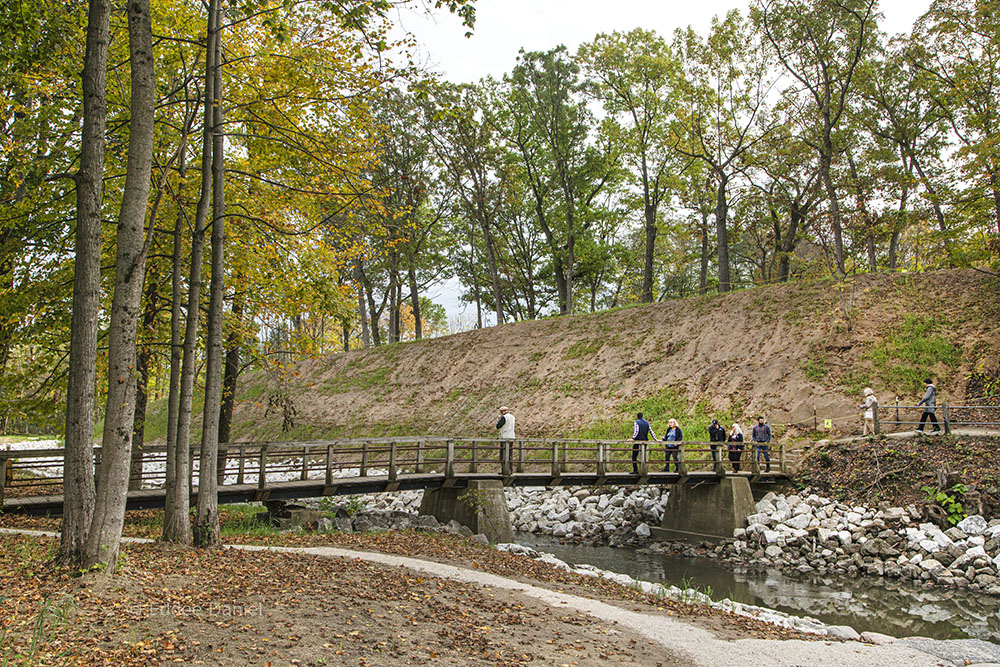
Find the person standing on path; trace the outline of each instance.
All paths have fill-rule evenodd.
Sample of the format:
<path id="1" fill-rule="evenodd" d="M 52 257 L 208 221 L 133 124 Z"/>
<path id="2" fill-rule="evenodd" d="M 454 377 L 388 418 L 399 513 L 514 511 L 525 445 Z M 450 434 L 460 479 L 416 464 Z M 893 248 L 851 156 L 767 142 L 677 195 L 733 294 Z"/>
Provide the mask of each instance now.
<path id="1" fill-rule="evenodd" d="M 512 452 L 512 445 L 515 438 L 515 418 L 506 405 L 499 408 L 500 417 L 496 425 L 500 442 L 500 460 L 502 473 L 505 475 L 510 473 L 510 460 Z"/>
<path id="2" fill-rule="evenodd" d="M 864 401 L 857 406 L 865 408 L 863 415 L 863 435 L 866 436 L 870 434 L 874 435 L 874 408 L 878 405 L 878 401 L 873 391 L 869 386 L 864 389 Z"/>
<path id="3" fill-rule="evenodd" d="M 719 443 L 726 441 L 726 432 L 716 419 L 713 419 L 711 424 L 708 430 L 713 463 L 718 465 L 720 462 Z"/>
<path id="4" fill-rule="evenodd" d="M 925 396 L 916 404 L 919 406 L 924 406 L 924 410 L 921 416 L 920 423 L 916 430 L 923 434 L 925 423 L 928 419 L 933 423 L 933 432 L 938 432 L 941 430 L 938 424 L 935 413 L 936 411 L 936 388 L 930 378 L 924 379 L 925 389 Z"/>
<path id="5" fill-rule="evenodd" d="M 741 429 L 738 423 L 734 423 L 729 433 L 728 439 L 729 459 L 735 473 L 740 472 L 740 464 L 744 448 L 744 437 Z"/>
<path id="6" fill-rule="evenodd" d="M 663 440 L 666 443 L 665 448 L 665 465 L 662 471 L 669 472 L 669 460 L 674 459 L 676 471 L 680 473 L 679 458 L 679 444 L 682 440 L 682 432 L 676 420 L 671 418 L 668 422 L 668 428 Z"/>
<path id="7" fill-rule="evenodd" d="M 640 443 L 649 440 L 651 435 L 653 440 L 658 440 L 648 421 L 643 418 L 643 413 L 639 412 L 634 423 L 632 455 L 633 474 L 638 474 L 637 461 L 641 447 Z"/>
<path id="8" fill-rule="evenodd" d="M 759 461 L 762 455 L 766 463 L 766 468 L 765 472 L 770 472 L 770 457 L 769 453 L 771 437 L 771 428 L 766 424 L 763 416 L 758 416 L 757 422 L 752 431 L 752 438 L 757 448 L 757 461 Z"/>

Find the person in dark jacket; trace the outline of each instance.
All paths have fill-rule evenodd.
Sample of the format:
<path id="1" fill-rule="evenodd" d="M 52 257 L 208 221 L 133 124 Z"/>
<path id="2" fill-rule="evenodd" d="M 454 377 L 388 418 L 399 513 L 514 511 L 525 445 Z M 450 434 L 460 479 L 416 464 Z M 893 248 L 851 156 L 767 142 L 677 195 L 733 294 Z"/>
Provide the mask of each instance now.
<path id="1" fill-rule="evenodd" d="M 729 433 L 728 439 L 729 459 L 735 473 L 740 472 L 740 463 L 744 448 L 744 437 L 741 429 L 738 423 L 734 423 Z"/>
<path id="2" fill-rule="evenodd" d="M 632 456 L 633 470 L 633 474 L 638 474 L 637 461 L 641 447 L 640 443 L 649 440 L 651 435 L 653 440 L 657 440 L 656 434 L 653 431 L 648 421 L 643 418 L 643 413 L 638 412 L 636 421 L 634 422 Z"/>
<path id="3" fill-rule="evenodd" d="M 766 472 L 770 472 L 770 457 L 769 453 L 771 437 L 771 430 L 768 424 L 765 423 L 764 417 L 759 416 L 752 432 L 752 438 L 757 448 L 757 460 L 759 461 L 762 456 L 766 462 Z"/>
<path id="4" fill-rule="evenodd" d="M 668 429 L 662 441 L 666 443 L 665 448 L 665 465 L 662 471 L 669 471 L 669 463 L 672 457 L 673 461 L 674 459 L 676 471 L 680 473 L 679 456 L 679 444 L 682 440 L 682 432 L 676 420 L 671 418 L 668 422 Z"/>
<path id="5" fill-rule="evenodd" d="M 924 379 L 925 389 L 925 396 L 918 402 L 918 406 L 924 405 L 924 410 L 921 416 L 920 423 L 916 430 L 923 433 L 925 424 L 928 418 L 933 425 L 933 432 L 938 432 L 941 430 L 938 424 L 935 413 L 936 409 L 936 388 L 933 384 L 931 378 Z"/>
<path id="6" fill-rule="evenodd" d="M 720 443 L 726 441 L 726 430 L 719 424 L 718 420 L 713 419 L 711 424 L 708 430 L 713 463 L 717 464 L 720 462 L 719 445 L 715 443 Z"/>

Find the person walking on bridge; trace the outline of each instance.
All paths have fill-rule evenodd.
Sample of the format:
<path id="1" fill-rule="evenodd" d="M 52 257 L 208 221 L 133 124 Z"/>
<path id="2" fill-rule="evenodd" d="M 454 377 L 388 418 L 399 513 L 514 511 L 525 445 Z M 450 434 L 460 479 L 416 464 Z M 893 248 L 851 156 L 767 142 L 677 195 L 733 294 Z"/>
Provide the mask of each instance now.
<path id="1" fill-rule="evenodd" d="M 668 422 L 668 428 L 663 440 L 666 443 L 665 448 L 665 464 L 663 471 L 668 472 L 671 458 L 674 460 L 676 471 L 680 473 L 679 456 L 679 447 L 682 440 L 682 432 L 676 420 L 671 418 Z"/>
<path id="2" fill-rule="evenodd" d="M 717 465 L 720 461 L 719 443 L 726 441 L 726 430 L 719 424 L 718 420 L 713 419 L 711 424 L 708 430 L 713 463 Z"/>
<path id="3" fill-rule="evenodd" d="M 935 415 L 936 409 L 936 388 L 930 378 L 924 379 L 925 389 L 925 396 L 916 404 L 919 406 L 924 406 L 924 410 L 921 416 L 920 423 L 916 430 L 922 433 L 924 432 L 925 422 L 929 419 L 933 426 L 933 432 L 938 432 L 941 430 Z"/>
<path id="4" fill-rule="evenodd" d="M 499 408 L 500 417 L 496 425 L 500 442 L 500 460 L 502 473 L 506 475 L 510 473 L 510 461 L 512 453 L 512 445 L 515 438 L 515 418 L 506 405 Z"/>
<path id="5" fill-rule="evenodd" d="M 744 449 L 744 438 L 742 430 L 738 423 L 734 423 L 729 433 L 728 440 L 729 459 L 735 473 L 740 472 L 741 459 Z"/>
<path id="6" fill-rule="evenodd" d="M 632 454 L 633 474 L 638 474 L 638 470 L 637 461 L 641 446 L 640 442 L 645 442 L 649 440 L 651 435 L 653 440 L 658 440 L 649 423 L 643 417 L 643 413 L 639 412 L 635 421 L 632 439 L 633 441 Z"/>
<path id="7" fill-rule="evenodd" d="M 764 417 L 758 416 L 757 422 L 752 431 L 752 438 L 757 448 L 757 461 L 759 461 L 762 455 L 766 463 L 766 468 L 765 472 L 770 472 L 770 457 L 769 453 L 771 437 L 771 429 L 765 422 Z"/>

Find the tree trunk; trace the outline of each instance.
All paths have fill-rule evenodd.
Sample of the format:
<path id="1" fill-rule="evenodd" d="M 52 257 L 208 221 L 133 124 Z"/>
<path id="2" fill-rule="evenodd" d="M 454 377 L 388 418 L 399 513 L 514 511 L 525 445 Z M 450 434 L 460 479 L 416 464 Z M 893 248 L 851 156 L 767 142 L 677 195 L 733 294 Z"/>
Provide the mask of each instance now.
<path id="1" fill-rule="evenodd" d="M 131 94 L 127 171 L 118 221 L 115 284 L 108 335 L 108 369 L 109 383 L 102 446 L 102 456 L 93 517 L 87 543 L 84 565 L 88 567 L 103 563 L 108 573 L 113 573 L 116 566 L 125 512 L 135 399 L 135 381 L 133 375 L 136 359 L 136 328 L 141 297 L 146 251 L 144 234 L 152 165 L 154 112 L 156 100 L 152 48 L 152 36 L 149 0 L 134 0 L 128 4 L 128 21 Z"/>
<path id="2" fill-rule="evenodd" d="M 212 75 L 214 79 L 212 174 L 212 208 L 213 212 L 210 299 L 208 319 L 207 354 L 205 377 L 205 393 L 199 475 L 199 485 L 196 522 L 194 528 L 194 541 L 197 546 L 211 548 L 221 546 L 218 504 L 217 460 L 222 381 L 222 334 L 225 282 L 225 198 L 224 132 L 222 98 L 221 0 L 210 0 L 209 12 L 215 15 L 215 33 L 214 46 L 216 50 Z"/>
<path id="3" fill-rule="evenodd" d="M 238 291 L 234 296 L 231 310 L 232 318 L 232 325 L 228 337 L 224 365 L 224 375 L 219 422 L 218 438 L 219 444 L 228 445 L 231 440 L 231 429 L 234 410 L 242 347 L 241 327 L 244 307 L 242 295 Z M 218 483 L 223 485 L 227 459 L 227 451 L 224 447 L 219 450 L 217 459 Z M 239 284 L 241 282 L 238 278 L 235 282 Z"/>
<path id="4" fill-rule="evenodd" d="M 418 288 L 415 270 L 411 264 L 408 270 L 408 276 L 410 292 L 411 308 L 414 319 L 415 337 L 419 341 L 422 337 L 422 327 Z"/>
<path id="5" fill-rule="evenodd" d="M 654 254 L 656 235 L 656 211 L 650 202 L 650 198 L 648 190 L 648 184 L 644 183 L 645 240 L 644 257 L 643 281 L 641 299 L 642 303 L 651 303 L 653 299 Z M 643 169 L 645 175 L 645 165 Z"/>
<path id="6" fill-rule="evenodd" d="M 707 292 L 707 284 L 709 261 L 710 257 L 709 252 L 709 244 L 708 237 L 709 233 L 708 220 L 708 210 L 701 210 L 702 217 L 701 224 L 701 247 L 699 273 L 699 295 L 705 295 Z"/>
<path id="7" fill-rule="evenodd" d="M 731 283 L 727 223 L 728 205 L 726 194 L 726 190 L 729 178 L 720 171 L 717 173 L 719 180 L 715 213 L 716 217 L 716 229 L 718 260 L 719 284 L 719 292 L 729 292 L 732 287 Z"/>
<path id="8" fill-rule="evenodd" d="M 185 218 L 183 212 L 183 186 L 187 175 L 186 160 L 186 142 L 194 117 L 188 116 L 190 120 L 186 123 L 178 160 L 178 181 L 175 200 L 178 207 L 173 234 L 173 244 L 171 286 L 170 380 L 169 378 L 166 453 L 165 489 L 172 489 L 176 480 L 175 457 L 176 453 L 178 412 L 180 401 L 180 380 L 182 357 L 181 326 L 182 308 L 182 280 L 181 273 L 183 244 L 182 236 L 185 225 Z"/>
<path id="9" fill-rule="evenodd" d="M 355 268 L 356 279 L 358 284 L 358 305 L 361 324 L 362 340 L 363 348 L 368 350 L 371 346 L 371 336 L 370 336 L 368 315 L 366 309 L 364 295 L 365 289 L 362 281 L 360 269 L 356 263 Z"/>
<path id="10" fill-rule="evenodd" d="M 194 381 L 196 373 L 195 361 L 200 313 L 204 240 L 210 200 L 213 144 L 213 112 L 217 32 L 215 28 L 217 17 L 211 10 L 208 16 L 203 126 L 202 131 L 201 184 L 195 219 L 195 228 L 192 236 L 187 314 L 183 347 L 183 356 L 178 404 L 177 435 L 173 457 L 174 479 L 167 479 L 163 536 L 164 541 L 190 544 L 192 540 L 190 521 L 190 484 L 191 472 L 190 437 Z"/>
<path id="11" fill-rule="evenodd" d="M 143 459 L 144 429 L 148 402 L 149 368 L 152 358 L 152 353 L 148 342 L 139 348 L 136 367 L 137 375 L 137 383 L 135 407 L 133 422 L 133 438 L 131 462 L 129 477 L 129 490 L 137 490 L 142 488 L 143 474 Z M 156 303 L 159 280 L 159 273 L 154 265 L 146 279 L 146 300 L 142 322 L 142 331 L 147 332 L 151 331 L 155 325 L 157 312 Z M 153 223 L 152 217 L 150 221 L 151 227 Z"/>
<path id="12" fill-rule="evenodd" d="M 844 277 L 846 273 L 845 255 L 843 242 L 842 221 L 839 202 L 830 171 L 832 158 L 832 140 L 827 129 L 824 138 L 824 147 L 820 154 L 820 173 L 826 192 L 830 208 L 834 239 L 836 268 L 839 276 Z"/>
<path id="13" fill-rule="evenodd" d="M 64 471 L 64 507 L 59 558 L 64 564 L 77 565 L 84 561 L 87 536 L 93 513 L 95 498 L 93 462 L 97 334 L 100 303 L 101 207 L 107 107 L 106 94 L 106 75 L 109 37 L 110 3 L 106 0 L 90 0 L 89 4 L 85 59 L 82 76 L 84 114 L 80 153 L 80 166 L 76 176 L 77 197 L 73 297 L 65 430 Z"/>

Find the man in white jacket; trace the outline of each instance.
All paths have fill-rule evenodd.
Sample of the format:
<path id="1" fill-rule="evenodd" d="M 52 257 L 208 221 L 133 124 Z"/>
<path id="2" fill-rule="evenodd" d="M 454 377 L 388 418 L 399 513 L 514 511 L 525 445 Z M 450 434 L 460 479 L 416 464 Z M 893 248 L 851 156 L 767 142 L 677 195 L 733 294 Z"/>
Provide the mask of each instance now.
<path id="1" fill-rule="evenodd" d="M 500 457 L 501 467 L 504 474 L 509 474 L 509 463 L 511 458 L 513 441 L 515 438 L 515 418 L 506 405 L 499 408 L 500 416 L 496 426 L 500 443 Z"/>

